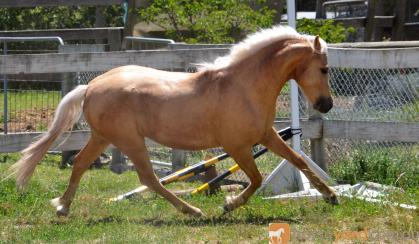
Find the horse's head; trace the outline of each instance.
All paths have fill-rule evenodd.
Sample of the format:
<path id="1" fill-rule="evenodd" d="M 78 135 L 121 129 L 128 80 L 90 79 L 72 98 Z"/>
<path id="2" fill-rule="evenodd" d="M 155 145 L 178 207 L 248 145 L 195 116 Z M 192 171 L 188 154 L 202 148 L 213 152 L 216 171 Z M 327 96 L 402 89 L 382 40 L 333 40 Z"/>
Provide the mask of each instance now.
<path id="1" fill-rule="evenodd" d="M 303 56 L 299 60 L 298 64 L 296 65 L 293 79 L 295 79 L 314 108 L 320 112 L 325 113 L 329 111 L 333 106 L 328 80 L 328 68 L 326 52 L 326 43 L 320 38 L 317 36 L 309 43 L 312 45 L 303 47 L 296 45 L 290 49 L 305 49 Z"/>

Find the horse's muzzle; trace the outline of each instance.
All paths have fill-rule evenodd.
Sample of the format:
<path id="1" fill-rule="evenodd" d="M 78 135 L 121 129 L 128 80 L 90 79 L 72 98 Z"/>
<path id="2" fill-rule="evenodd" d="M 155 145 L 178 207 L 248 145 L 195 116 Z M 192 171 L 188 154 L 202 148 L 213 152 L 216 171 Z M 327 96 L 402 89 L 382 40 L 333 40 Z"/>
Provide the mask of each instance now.
<path id="1" fill-rule="evenodd" d="M 331 97 L 324 97 L 322 96 L 318 98 L 316 102 L 313 106 L 313 108 L 317 110 L 322 113 L 327 113 L 333 106 L 333 101 Z"/>

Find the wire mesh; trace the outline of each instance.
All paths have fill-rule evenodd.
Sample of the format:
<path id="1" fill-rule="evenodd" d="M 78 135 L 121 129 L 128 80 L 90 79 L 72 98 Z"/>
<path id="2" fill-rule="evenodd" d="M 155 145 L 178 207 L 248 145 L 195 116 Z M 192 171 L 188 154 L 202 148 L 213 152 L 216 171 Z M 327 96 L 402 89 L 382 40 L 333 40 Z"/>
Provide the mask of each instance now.
<path id="1" fill-rule="evenodd" d="M 399 69 L 365 69 L 343 68 L 330 68 L 330 81 L 334 99 L 334 107 L 330 112 L 325 115 L 325 119 L 334 120 L 361 121 L 386 122 L 411 122 L 415 123 L 419 122 L 419 68 Z M 410 164 L 417 168 L 419 165 L 419 143 L 361 140 L 339 139 L 326 139 L 325 147 L 329 165 L 352 162 L 355 158 L 359 157 L 361 152 L 363 158 L 369 155 L 382 155 L 391 150 L 392 156 L 386 161 L 403 161 L 407 152 L 411 153 L 414 157 L 410 157 Z"/>
<path id="2" fill-rule="evenodd" d="M 41 131 L 45 131 L 48 125 L 48 122 L 51 120 L 57 105 L 60 100 L 61 94 L 59 91 L 35 90 L 29 90 L 9 89 L 7 97 L 8 101 L 7 106 L 8 116 L 7 127 L 8 133 L 28 132 Z M 3 100 L 0 106 L 2 111 L 0 116 L 3 121 L 3 109 L 4 105 Z M 0 127 L 0 132 L 6 132 L 3 122 Z"/>
<path id="3" fill-rule="evenodd" d="M 343 120 L 371 121 L 418 122 L 419 120 L 418 106 L 419 90 L 419 68 L 401 69 L 364 69 L 342 68 L 332 68 L 330 75 L 331 86 L 334 96 L 334 107 L 330 112 L 325 115 L 326 119 Z"/>

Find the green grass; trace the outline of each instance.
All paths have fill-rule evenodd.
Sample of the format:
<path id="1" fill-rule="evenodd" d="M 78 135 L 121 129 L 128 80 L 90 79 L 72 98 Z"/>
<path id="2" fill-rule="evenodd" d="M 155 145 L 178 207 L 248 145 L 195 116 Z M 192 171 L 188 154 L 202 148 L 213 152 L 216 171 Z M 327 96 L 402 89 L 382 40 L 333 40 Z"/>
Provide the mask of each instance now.
<path id="1" fill-rule="evenodd" d="M 137 175 L 133 172 L 116 175 L 105 169 L 90 170 L 84 176 L 68 218 L 57 218 L 49 204 L 49 200 L 61 195 L 65 190 L 70 174 L 70 169 L 58 170 L 59 158 L 56 156 L 47 156 L 38 167 L 24 195 L 16 193 L 13 180 L 9 179 L 0 183 L 0 243 L 22 243 L 26 242 L 45 243 L 156 243 L 267 243 L 267 225 L 272 222 L 286 222 L 291 225 L 292 239 L 294 243 L 299 242 L 331 243 L 334 239 L 335 233 L 341 231 L 355 231 L 365 229 L 377 233 L 390 233 L 419 232 L 417 211 L 405 210 L 394 207 L 368 203 L 359 200 L 341 199 L 342 205 L 332 207 L 321 200 L 315 201 L 302 200 L 294 201 L 280 201 L 264 200 L 259 196 L 252 197 L 249 203 L 227 215 L 222 215 L 222 209 L 225 193 L 221 193 L 207 197 L 203 195 L 182 198 L 202 209 L 207 217 L 195 219 L 181 214 L 160 197 L 150 193 L 134 200 L 115 203 L 107 203 L 109 198 L 136 187 L 138 183 Z M 419 190 L 414 188 L 396 196 L 399 202 L 418 205 L 419 197 Z M 16 154 L 1 154 L 0 159 L 0 177 L 4 179 L 8 167 L 17 159 Z M 173 189 L 182 189 L 195 187 L 198 183 L 178 183 L 169 187 Z M 393 244 L 396 240 L 389 236 L 388 241 Z"/>
<path id="2" fill-rule="evenodd" d="M 378 183 L 400 187 L 406 189 L 419 187 L 419 147 L 416 145 L 408 148 L 399 146 L 375 148 L 372 145 L 360 143 L 356 148 L 351 149 L 351 154 L 347 157 L 341 157 L 339 161 L 329 167 L 330 174 L 340 182 L 352 184 L 363 181 L 372 181 Z"/>
<path id="3" fill-rule="evenodd" d="M 407 114 L 411 115 L 411 116 L 407 118 L 407 122 L 418 122 L 419 120 L 419 99 L 418 99 L 414 101 L 416 102 L 408 103 L 406 105 L 402 106 L 401 110 L 403 114 Z"/>
<path id="4" fill-rule="evenodd" d="M 34 90 L 29 91 L 8 91 L 8 102 L 9 106 L 13 109 L 15 108 L 19 110 L 23 110 L 32 109 L 36 107 L 40 109 L 41 108 L 45 108 L 56 107 L 61 98 L 61 91 L 52 91 Z M 0 92 L 1 103 L 0 104 L 0 111 L 3 112 L 4 106 L 4 92 Z"/>

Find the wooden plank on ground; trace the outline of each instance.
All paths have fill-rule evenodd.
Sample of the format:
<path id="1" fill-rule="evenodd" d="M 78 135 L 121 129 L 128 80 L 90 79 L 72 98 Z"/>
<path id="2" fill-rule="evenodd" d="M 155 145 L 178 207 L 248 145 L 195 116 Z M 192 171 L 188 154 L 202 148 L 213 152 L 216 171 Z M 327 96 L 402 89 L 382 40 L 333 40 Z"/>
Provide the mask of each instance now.
<path id="1" fill-rule="evenodd" d="M 211 61 L 228 53 L 230 49 L 198 49 L 194 50 L 156 50 L 136 51 L 93 53 L 79 53 L 57 54 L 43 54 L 21 55 L 0 55 L 0 74 L 38 73 L 82 72 L 97 71 L 106 71 L 119 66 L 128 65 L 139 65 L 161 69 L 169 70 L 184 69 L 192 63 L 200 63 L 206 61 Z"/>
<path id="2" fill-rule="evenodd" d="M 387 141 L 404 142 L 419 142 L 419 123 L 397 122 L 383 122 L 361 121 L 348 121 L 328 120 L 324 120 L 323 136 L 326 138 L 358 139 L 361 140 Z"/>

